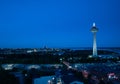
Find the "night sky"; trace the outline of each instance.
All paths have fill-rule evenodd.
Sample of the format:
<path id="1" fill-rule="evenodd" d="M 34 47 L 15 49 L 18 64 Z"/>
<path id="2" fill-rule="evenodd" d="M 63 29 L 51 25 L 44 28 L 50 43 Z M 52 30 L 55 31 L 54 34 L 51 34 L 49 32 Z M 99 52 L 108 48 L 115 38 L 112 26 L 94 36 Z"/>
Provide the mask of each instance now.
<path id="1" fill-rule="evenodd" d="M 100 30 L 97 33 L 97 46 L 100 47 L 120 47 L 120 0 L 0 0 L 0 47 L 3 48 L 37 48 L 45 46 L 50 47 L 58 47 L 56 48 L 62 47 L 60 48 L 69 47 L 92 47 L 93 38 L 93 34 L 90 31 L 91 28 L 94 21 L 96 23 L 96 27 Z"/>

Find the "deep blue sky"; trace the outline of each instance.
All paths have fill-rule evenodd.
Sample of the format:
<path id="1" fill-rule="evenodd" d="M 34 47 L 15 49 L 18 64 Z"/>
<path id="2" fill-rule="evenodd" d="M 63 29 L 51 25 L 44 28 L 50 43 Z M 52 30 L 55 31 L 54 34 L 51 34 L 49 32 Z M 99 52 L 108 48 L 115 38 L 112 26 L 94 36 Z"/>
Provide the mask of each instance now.
<path id="1" fill-rule="evenodd" d="M 5 47 L 12 48 L 16 48 L 21 47 L 19 48 L 32 47 L 42 47 L 46 45 L 49 47 L 92 47 L 92 34 L 90 31 L 93 22 L 96 22 L 96 26 L 99 28 L 99 32 L 97 34 L 97 43 L 99 47 L 120 47 L 120 0 L 0 0 L 0 47 L 5 48 Z"/>

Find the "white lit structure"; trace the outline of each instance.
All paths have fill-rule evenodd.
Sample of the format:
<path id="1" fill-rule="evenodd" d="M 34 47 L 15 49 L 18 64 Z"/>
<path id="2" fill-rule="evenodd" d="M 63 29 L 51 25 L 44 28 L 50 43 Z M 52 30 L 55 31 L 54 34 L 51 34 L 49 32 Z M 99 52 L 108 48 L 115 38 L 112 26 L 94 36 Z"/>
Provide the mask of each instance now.
<path id="1" fill-rule="evenodd" d="M 12 70 L 14 66 L 14 64 L 3 64 L 2 67 L 4 70 Z"/>
<path id="2" fill-rule="evenodd" d="M 96 37 L 96 32 L 98 32 L 98 28 L 97 30 L 95 23 L 93 23 L 93 28 L 92 26 L 91 31 L 93 34 L 93 57 L 97 57 L 97 50 Z"/>

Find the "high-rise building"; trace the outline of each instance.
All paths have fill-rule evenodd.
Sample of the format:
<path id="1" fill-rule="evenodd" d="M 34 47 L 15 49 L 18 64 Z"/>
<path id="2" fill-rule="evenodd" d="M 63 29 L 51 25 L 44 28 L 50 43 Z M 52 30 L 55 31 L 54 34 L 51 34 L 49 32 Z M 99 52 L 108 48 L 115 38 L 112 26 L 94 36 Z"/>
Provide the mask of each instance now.
<path id="1" fill-rule="evenodd" d="M 93 57 L 97 57 L 98 56 L 97 53 L 97 49 L 96 38 L 96 34 L 98 31 L 98 27 L 97 29 L 95 23 L 93 23 L 93 28 L 92 26 L 91 31 L 93 34 Z"/>

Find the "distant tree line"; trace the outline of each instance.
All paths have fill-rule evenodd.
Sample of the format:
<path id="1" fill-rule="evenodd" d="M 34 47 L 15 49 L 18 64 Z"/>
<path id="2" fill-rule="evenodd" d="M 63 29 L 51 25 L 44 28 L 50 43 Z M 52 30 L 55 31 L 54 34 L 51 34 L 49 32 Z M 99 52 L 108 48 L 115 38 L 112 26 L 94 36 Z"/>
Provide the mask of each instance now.
<path id="1" fill-rule="evenodd" d="M 94 62 L 105 62 L 109 60 L 107 59 L 104 59 L 102 60 L 98 58 L 88 58 L 89 55 L 92 55 L 92 50 L 73 50 L 69 51 L 71 50 L 66 50 L 63 54 L 59 55 L 57 52 L 58 51 L 47 52 L 49 51 L 45 52 L 36 52 L 24 54 L 0 54 L 1 59 L 0 60 L 1 63 L 16 63 L 29 64 L 33 63 L 34 64 L 54 64 L 58 63 L 57 64 L 61 63 L 60 57 L 61 59 L 62 57 L 62 60 L 68 61 L 72 63 L 85 63 L 89 62 L 87 63 Z M 118 54 L 113 52 L 102 50 L 98 50 L 98 54 L 107 55 L 109 55 Z M 111 61 L 116 61 L 120 60 L 120 59 L 118 59 L 112 58 L 114 59 L 109 59 Z"/>

